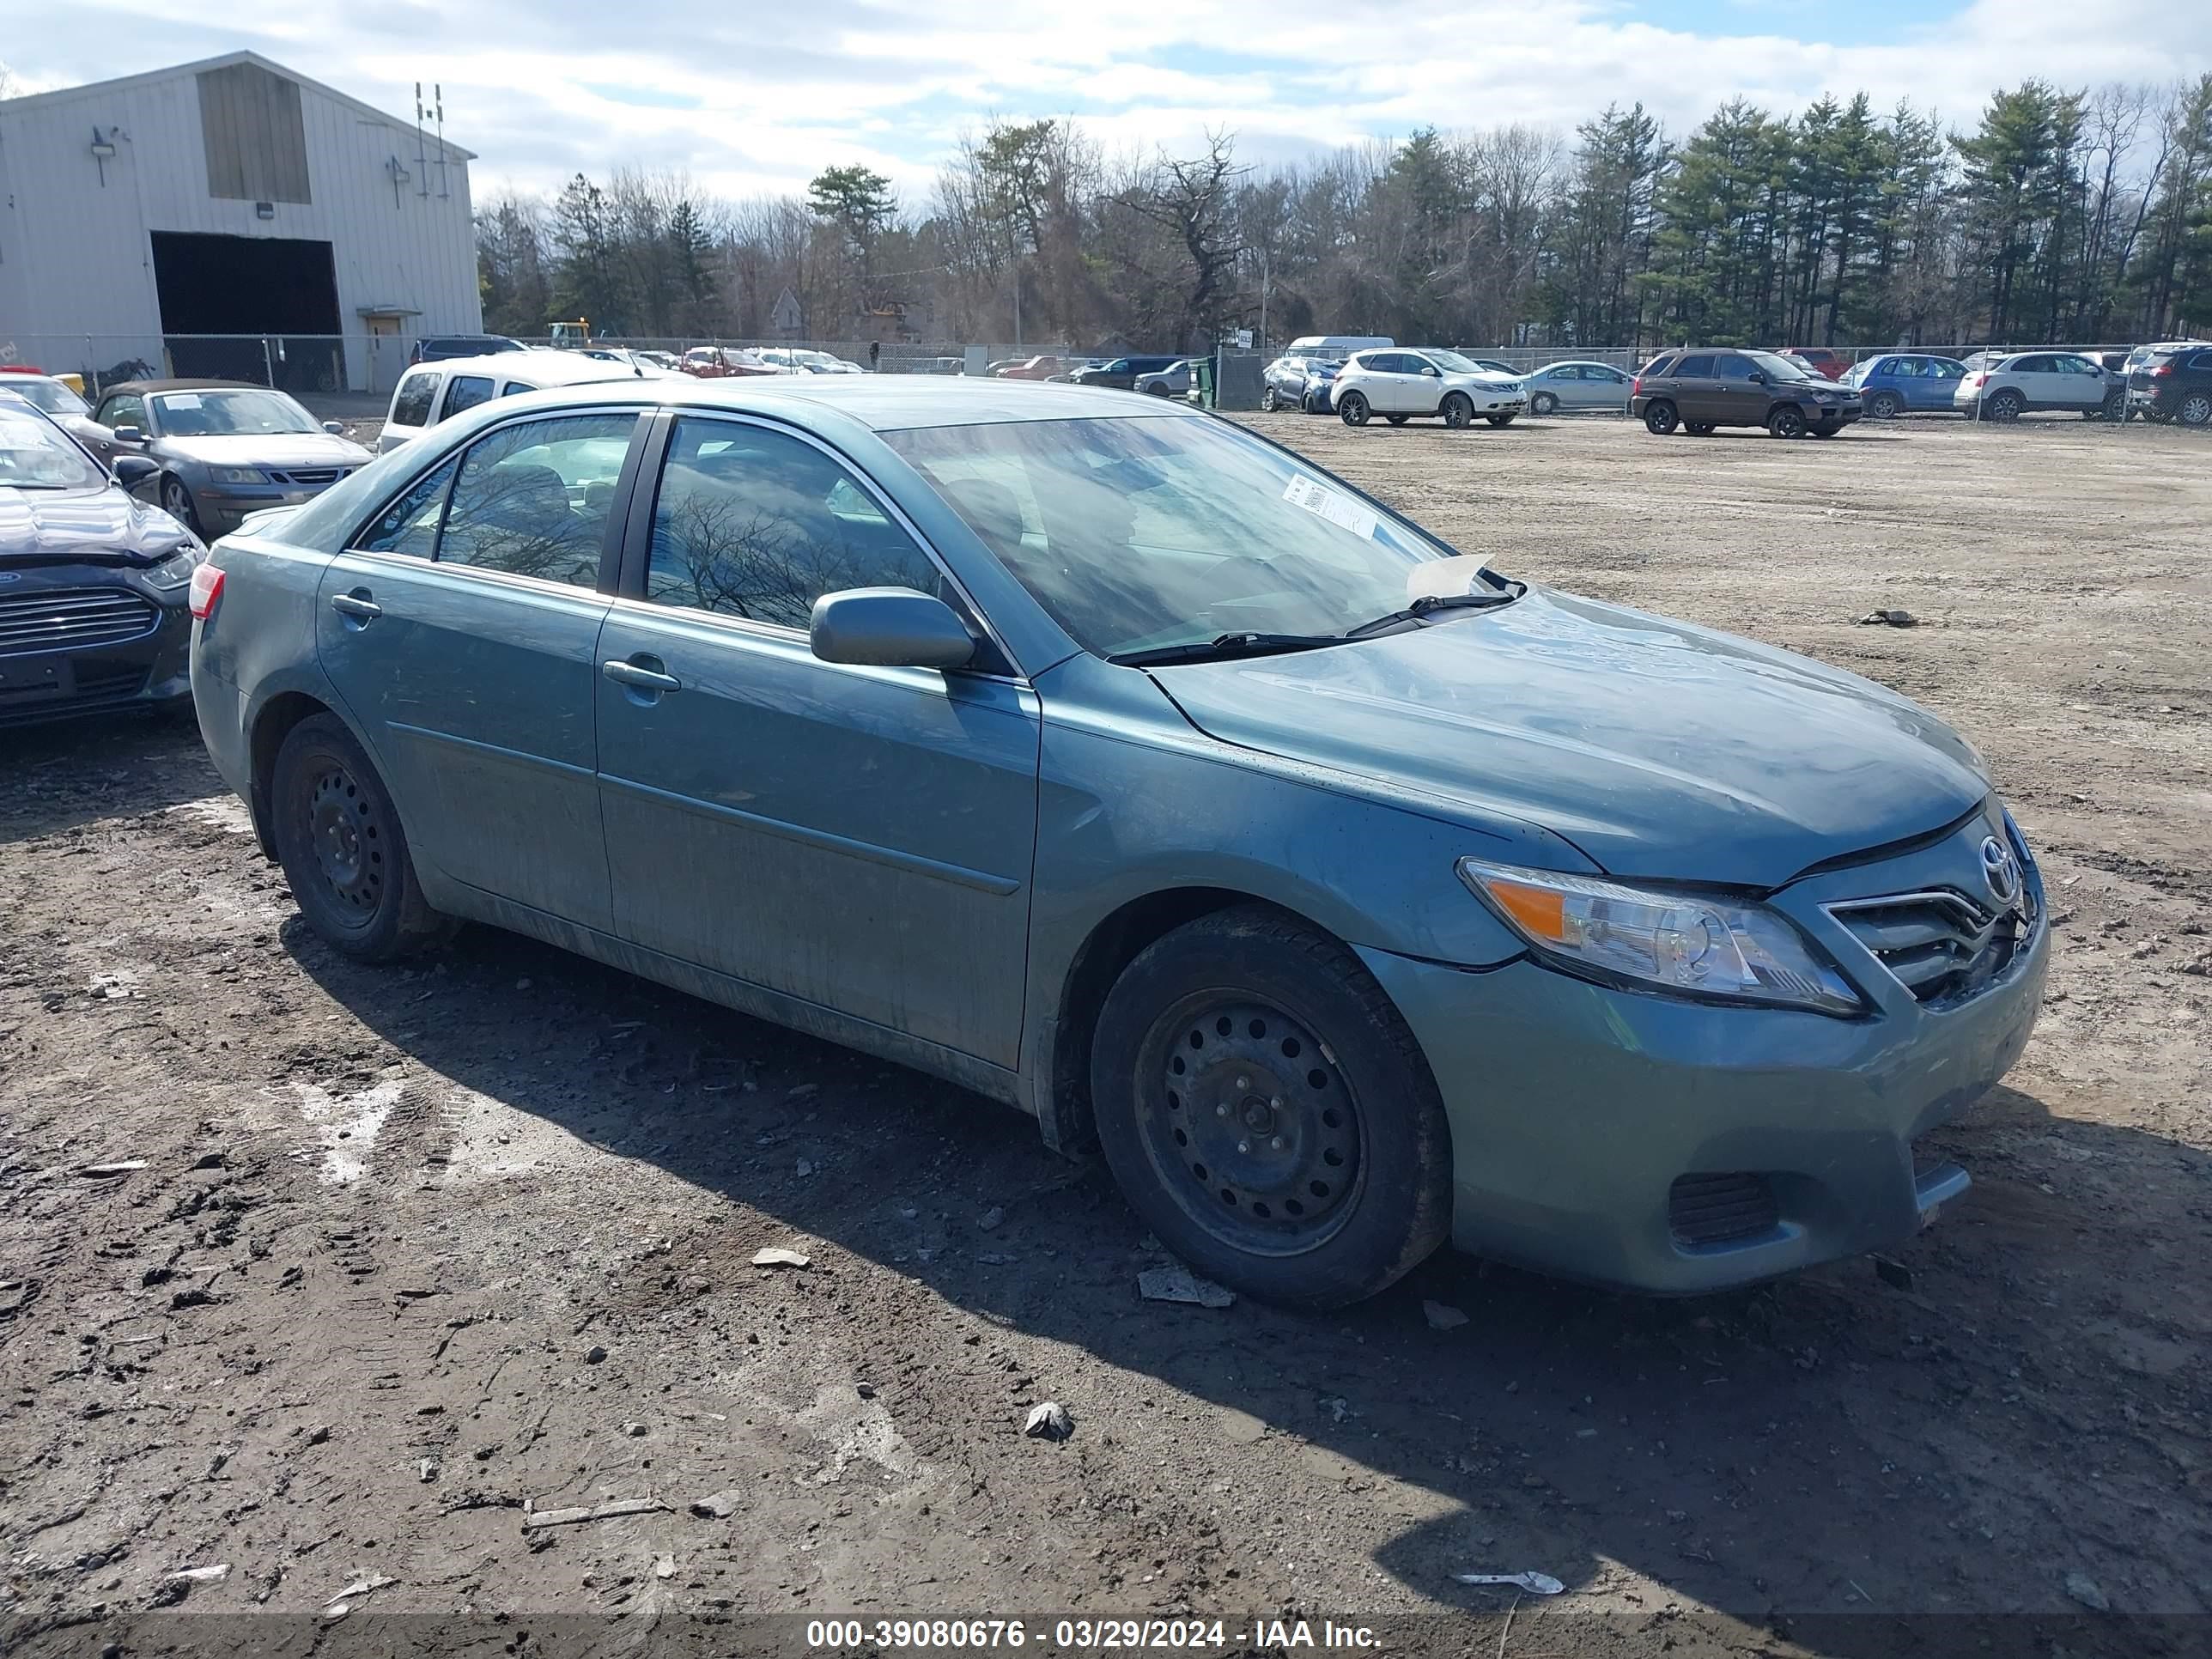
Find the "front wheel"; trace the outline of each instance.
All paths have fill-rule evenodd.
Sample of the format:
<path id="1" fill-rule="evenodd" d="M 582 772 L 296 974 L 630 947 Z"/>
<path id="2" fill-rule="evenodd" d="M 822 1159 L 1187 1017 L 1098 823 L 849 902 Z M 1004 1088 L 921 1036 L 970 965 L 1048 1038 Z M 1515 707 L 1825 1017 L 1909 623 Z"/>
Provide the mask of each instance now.
<path id="1" fill-rule="evenodd" d="M 1366 424 L 1370 416 L 1370 406 L 1363 393 L 1357 391 L 1346 391 L 1339 395 L 1337 402 L 1340 416 L 1345 424 L 1351 427 L 1361 427 Z"/>
<path id="2" fill-rule="evenodd" d="M 172 474 L 164 476 L 159 489 L 160 501 L 162 508 L 204 541 L 204 534 L 189 490 L 179 478 Z"/>
<path id="3" fill-rule="evenodd" d="M 380 962 L 400 957 L 444 935 L 450 925 L 432 908 L 422 893 L 396 810 L 372 762 L 341 721 L 326 713 L 304 719 L 286 735 L 273 768 L 270 793 L 276 854 L 303 916 L 318 935 L 337 950 L 360 961 Z"/>
<path id="4" fill-rule="evenodd" d="M 1531 398 L 1530 413 L 1539 416 L 1549 416 L 1557 410 L 1559 404 L 1557 396 L 1547 392 L 1538 392 Z"/>
<path id="5" fill-rule="evenodd" d="M 1447 1235 L 1451 1188 L 1449 1138 L 1439 1094 L 1418 1043 L 1379 985 L 1345 945 L 1268 907 L 1250 904 L 1213 913 L 1166 934 L 1133 961 L 1109 994 L 1094 1036 L 1091 1083 L 1101 1150 L 1129 1203 L 1162 1242 L 1202 1274 L 1264 1300 L 1315 1309 L 1339 1307 L 1380 1291 L 1430 1255 Z"/>
<path id="6" fill-rule="evenodd" d="M 1444 398 L 1440 410 L 1445 426 L 1455 428 L 1464 428 L 1471 423 L 1473 414 L 1471 400 L 1462 392 L 1453 392 Z"/>
<path id="7" fill-rule="evenodd" d="M 1672 402 L 1661 399 L 1648 404 L 1644 415 L 1644 422 L 1649 431 L 1656 435 L 1668 435 L 1673 433 L 1680 422 L 1678 410 Z"/>
<path id="8" fill-rule="evenodd" d="M 1773 437 L 1784 439 L 1802 438 L 1809 428 L 1802 412 L 1794 405 L 1785 404 L 1772 410 L 1768 422 L 1768 429 Z"/>
<path id="9" fill-rule="evenodd" d="M 1273 412 L 1280 406 L 1278 394 L 1273 384 L 1264 385 L 1259 405 L 1263 412 Z"/>

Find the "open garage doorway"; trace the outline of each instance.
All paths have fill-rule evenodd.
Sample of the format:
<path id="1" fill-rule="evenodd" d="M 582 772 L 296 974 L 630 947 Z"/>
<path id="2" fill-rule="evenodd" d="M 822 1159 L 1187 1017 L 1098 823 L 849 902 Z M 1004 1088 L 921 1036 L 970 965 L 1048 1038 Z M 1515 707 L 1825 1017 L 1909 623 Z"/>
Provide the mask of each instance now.
<path id="1" fill-rule="evenodd" d="M 327 241 L 153 231 L 151 243 L 162 329 L 172 369 L 178 376 L 208 376 L 273 384 L 295 394 L 344 390 L 344 367 L 332 248 Z"/>

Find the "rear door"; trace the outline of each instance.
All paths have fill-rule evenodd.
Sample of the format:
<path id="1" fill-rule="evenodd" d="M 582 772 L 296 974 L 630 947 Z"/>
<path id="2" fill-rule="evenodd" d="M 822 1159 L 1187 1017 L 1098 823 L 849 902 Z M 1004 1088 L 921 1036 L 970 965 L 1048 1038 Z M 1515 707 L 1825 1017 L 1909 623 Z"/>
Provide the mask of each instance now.
<path id="1" fill-rule="evenodd" d="M 836 455 L 804 434 L 754 419 L 686 414 L 664 423 L 665 456 L 632 509 L 623 583 L 599 644 L 600 781 L 617 933 L 634 945 L 1009 1068 L 1018 1056 L 1036 800 L 1041 710 L 1034 693 L 1007 674 L 830 665 L 812 656 L 806 629 L 815 599 L 856 586 L 908 586 L 965 603 L 889 501 Z"/>
<path id="2" fill-rule="evenodd" d="M 611 918 L 596 774 L 597 644 L 611 584 L 637 410 L 593 410 L 517 420 L 492 428 L 413 483 L 361 531 L 324 573 L 317 613 L 319 658 L 388 781 L 419 861 L 459 884 L 604 932 Z"/>
<path id="3" fill-rule="evenodd" d="M 453 374 L 449 380 L 440 405 L 439 421 L 446 420 L 493 399 L 495 394 L 494 377 L 484 374 Z"/>
<path id="4" fill-rule="evenodd" d="M 2053 357 L 2048 354 L 2029 354 L 2016 359 L 2002 379 L 2023 397 L 2028 410 L 2040 410 L 2062 406 L 2068 389 Z"/>

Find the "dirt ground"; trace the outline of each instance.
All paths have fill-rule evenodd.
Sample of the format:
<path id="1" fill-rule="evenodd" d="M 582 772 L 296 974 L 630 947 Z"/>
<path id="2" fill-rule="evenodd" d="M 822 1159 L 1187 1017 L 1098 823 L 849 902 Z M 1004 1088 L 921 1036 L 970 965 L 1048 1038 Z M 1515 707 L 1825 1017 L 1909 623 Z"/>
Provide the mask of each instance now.
<path id="1" fill-rule="evenodd" d="M 1027 1121 L 959 1091 L 479 927 L 419 968 L 363 969 L 317 945 L 185 726 L 153 724 L 0 736 L 0 1624 L 35 1650 L 130 1653 L 238 1644 L 249 1627 L 301 1649 L 382 1628 L 382 1650 L 544 1652 L 555 1631 L 613 1648 L 805 1646 L 802 1624 L 749 1617 L 1203 1614 L 1235 1649 L 1302 1650 L 1254 1617 L 1370 1623 L 1402 1652 L 1881 1655 L 1957 1644 L 1972 1653 L 2185 1652 L 2212 1642 L 2212 1304 L 2205 1268 L 2212 1233 L 2212 449 L 2197 434 L 2062 422 L 1859 427 L 1834 442 L 1652 436 L 1611 418 L 1363 432 L 1289 414 L 1255 421 L 1510 573 L 1744 632 L 1866 673 L 1927 702 L 1980 746 L 2044 862 L 2059 941 L 2043 1022 L 2014 1076 L 1940 1139 L 1977 1183 L 1886 1275 L 1856 1260 L 1753 1291 L 1680 1303 L 1618 1297 L 1443 1255 L 1373 1304 L 1328 1319 L 1144 1303 L 1134 1280 L 1154 1251 L 1105 1178 L 1044 1152 Z M 1533 1569 L 1565 1582 L 1556 1600 L 1456 1583 L 1455 1573 Z M 1070 1439 L 1024 1438 L 1024 1414 L 1048 1399 L 1073 1414 Z M 533 1514 L 625 1500 L 641 1511 L 532 1528 Z M 803 1271 L 750 1265 L 775 1243 L 811 1257 Z M 1909 610 L 1914 628 L 1858 625 L 1875 607 Z M 1425 1301 L 1463 1310 L 1467 1324 L 1432 1330 Z"/>

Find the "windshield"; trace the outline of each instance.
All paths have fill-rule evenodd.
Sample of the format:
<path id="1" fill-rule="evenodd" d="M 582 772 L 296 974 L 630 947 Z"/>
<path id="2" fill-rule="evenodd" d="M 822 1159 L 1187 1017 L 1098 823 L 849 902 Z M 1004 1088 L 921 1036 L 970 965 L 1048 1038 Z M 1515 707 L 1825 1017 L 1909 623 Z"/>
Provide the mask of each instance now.
<path id="1" fill-rule="evenodd" d="M 1745 353 L 1755 366 L 1776 379 L 1799 380 L 1820 378 L 1785 357 L 1765 351 L 1752 350 Z"/>
<path id="2" fill-rule="evenodd" d="M 1460 374 L 1486 373 L 1486 366 L 1454 351 L 1432 349 L 1425 354 L 1428 358 L 1447 372 Z"/>
<path id="3" fill-rule="evenodd" d="M 61 382 L 29 376 L 10 375 L 0 378 L 0 391 L 14 392 L 47 413 L 58 415 L 82 415 L 89 413 L 88 404 Z"/>
<path id="4" fill-rule="evenodd" d="M 1509 591 L 1471 557 L 1449 572 L 1434 568 L 1451 550 L 1286 453 L 1225 423 L 1200 419 L 1090 418 L 885 431 L 884 434 L 1079 645 L 1109 658 L 1250 632 L 1335 636 L 1427 594 Z"/>
<path id="5" fill-rule="evenodd" d="M 307 411 L 283 393 L 260 390 L 204 390 L 158 394 L 149 400 L 159 415 L 161 436 L 183 437 L 315 433 L 320 429 Z"/>
<path id="6" fill-rule="evenodd" d="M 21 403 L 0 398 L 0 489 L 13 488 L 54 489 L 98 487 L 106 477 L 82 448 L 41 415 Z"/>

